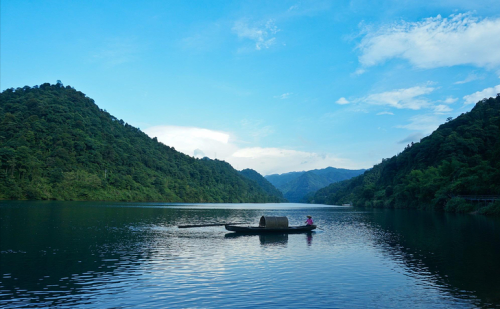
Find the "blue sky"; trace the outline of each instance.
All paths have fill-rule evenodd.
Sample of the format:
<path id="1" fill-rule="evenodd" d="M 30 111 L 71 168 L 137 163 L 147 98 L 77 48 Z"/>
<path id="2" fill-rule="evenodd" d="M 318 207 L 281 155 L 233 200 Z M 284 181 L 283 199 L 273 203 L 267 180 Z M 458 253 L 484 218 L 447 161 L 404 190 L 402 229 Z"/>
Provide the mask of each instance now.
<path id="1" fill-rule="evenodd" d="M 402 151 L 407 144 L 428 135 L 449 117 L 455 117 L 470 110 L 478 100 L 500 93 L 500 1 L 436 1 L 431 4 L 421 1 L 60 1 L 42 1 L 1 0 L 0 90 L 60 81 L 90 96 L 104 110 L 190 156 L 217 158 L 229 162 L 237 169 L 252 168 L 264 175 L 328 167 L 349 168 L 367 168 Z"/>

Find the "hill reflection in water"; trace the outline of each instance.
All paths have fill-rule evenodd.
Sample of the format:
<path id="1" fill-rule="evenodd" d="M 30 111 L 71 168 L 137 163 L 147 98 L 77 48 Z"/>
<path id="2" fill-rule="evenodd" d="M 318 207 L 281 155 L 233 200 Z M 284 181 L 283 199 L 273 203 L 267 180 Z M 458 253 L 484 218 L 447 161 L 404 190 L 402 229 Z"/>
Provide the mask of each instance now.
<path id="1" fill-rule="evenodd" d="M 493 307 L 500 304 L 498 296 L 500 268 L 496 263 L 500 258 L 500 220 L 477 216 L 386 210 L 362 211 L 350 208 L 316 207 L 308 205 L 260 204 L 217 205 L 215 210 L 203 205 L 162 206 L 158 204 L 38 202 L 0 202 L 0 306 L 47 307 L 132 307 L 146 304 L 150 307 L 201 307 L 215 308 L 248 306 L 301 308 L 312 304 L 319 308 L 352 307 L 420 308 L 439 307 L 448 308 Z M 309 213 L 321 229 L 312 233 L 289 235 L 240 235 L 228 232 L 222 227 L 178 229 L 176 225 L 222 222 L 247 222 L 251 225 L 256 224 L 261 216 L 288 216 L 291 225 L 300 225 Z"/>

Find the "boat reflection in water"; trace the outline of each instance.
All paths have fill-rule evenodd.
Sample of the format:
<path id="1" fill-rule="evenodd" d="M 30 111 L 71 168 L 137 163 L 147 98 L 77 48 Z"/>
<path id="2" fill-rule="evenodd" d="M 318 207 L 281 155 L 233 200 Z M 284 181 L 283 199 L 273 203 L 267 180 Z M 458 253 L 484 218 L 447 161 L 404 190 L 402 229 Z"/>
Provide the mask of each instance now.
<path id="1" fill-rule="evenodd" d="M 282 234 L 273 233 L 269 234 L 252 234 L 230 233 L 226 233 L 225 238 L 231 239 L 242 238 L 246 237 L 251 238 L 258 236 L 261 246 L 286 246 L 288 242 L 289 238 L 289 234 L 286 233 Z M 314 232 L 305 233 L 307 245 L 311 246 Z M 296 237 L 300 237 L 297 234 Z"/>
<path id="2" fill-rule="evenodd" d="M 268 246 L 269 245 L 273 246 L 278 245 L 286 245 L 288 242 L 288 234 L 262 234 L 260 235 L 259 236 L 260 244 L 264 246 Z"/>
<path id="3" fill-rule="evenodd" d="M 277 233 L 270 234 L 251 234 L 231 233 L 226 233 L 224 238 L 231 239 L 237 239 L 248 238 L 248 240 L 252 239 L 256 239 L 253 237 L 258 237 L 261 245 L 264 246 L 268 246 L 268 245 L 272 246 L 276 245 L 281 246 L 286 246 L 288 242 L 288 234 L 275 234 Z"/>

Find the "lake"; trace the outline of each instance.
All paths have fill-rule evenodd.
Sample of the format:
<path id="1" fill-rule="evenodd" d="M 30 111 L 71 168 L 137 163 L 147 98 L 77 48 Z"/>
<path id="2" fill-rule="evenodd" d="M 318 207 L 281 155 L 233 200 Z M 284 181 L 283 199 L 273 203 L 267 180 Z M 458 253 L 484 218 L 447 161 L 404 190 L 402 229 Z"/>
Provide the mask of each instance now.
<path id="1" fill-rule="evenodd" d="M 189 204 L 2 201 L 0 205 L 0 307 L 31 308 L 51 306 L 89 308 L 279 308 L 486 308 L 500 307 L 500 219 L 480 216 L 422 212 L 403 210 L 368 210 L 320 205 L 292 204 Z M 240 236 L 226 231 L 223 226 L 187 229 L 178 229 L 176 225 L 227 222 L 246 222 L 256 226 L 261 215 L 289 217 L 290 225 L 302 225 L 307 215 L 311 215 L 320 229 L 313 233 L 286 235 Z"/>

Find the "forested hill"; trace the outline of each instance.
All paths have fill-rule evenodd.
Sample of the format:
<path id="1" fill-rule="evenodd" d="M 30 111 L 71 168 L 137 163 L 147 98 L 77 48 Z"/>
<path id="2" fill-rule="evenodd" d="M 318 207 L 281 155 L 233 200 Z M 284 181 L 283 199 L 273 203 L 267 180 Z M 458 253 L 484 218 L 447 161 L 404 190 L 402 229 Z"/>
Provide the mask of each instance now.
<path id="1" fill-rule="evenodd" d="M 317 169 L 308 171 L 284 173 L 279 175 L 275 174 L 266 176 L 266 179 L 270 182 L 283 193 L 285 198 L 291 202 L 305 202 L 308 195 L 312 194 L 318 190 L 332 183 L 352 178 L 361 174 L 366 170 L 352 170 L 330 167 L 322 169 Z"/>
<path id="2" fill-rule="evenodd" d="M 0 199 L 30 199 L 140 201 L 189 202 L 278 202 L 279 198 L 267 194 L 254 182 L 242 176 L 226 162 L 215 160 L 199 160 L 183 154 L 149 137 L 145 133 L 102 110 L 84 94 L 59 82 L 54 85 L 46 83 L 39 86 L 4 90 L 0 95 Z"/>
<path id="3" fill-rule="evenodd" d="M 266 179 L 260 174 L 256 171 L 252 169 L 245 169 L 241 171 L 240 170 L 240 174 L 249 179 L 256 182 L 265 192 L 272 196 L 274 196 L 278 198 L 281 202 L 287 202 L 287 201 L 283 196 L 282 192 L 280 191 L 276 188 Z"/>
<path id="4" fill-rule="evenodd" d="M 471 212 L 485 205 L 468 201 L 469 195 L 486 195 L 491 196 L 500 195 L 500 94 L 495 98 L 483 99 L 471 111 L 443 124 L 429 136 L 414 144 L 408 145 L 404 151 L 396 156 L 384 160 L 362 175 L 347 181 L 336 183 L 318 191 L 310 201 L 316 203 L 339 204 L 352 202 L 355 206 L 428 209 L 444 210 L 452 212 Z M 487 207 L 481 208 L 480 212 L 500 212 L 500 201 Z"/>

